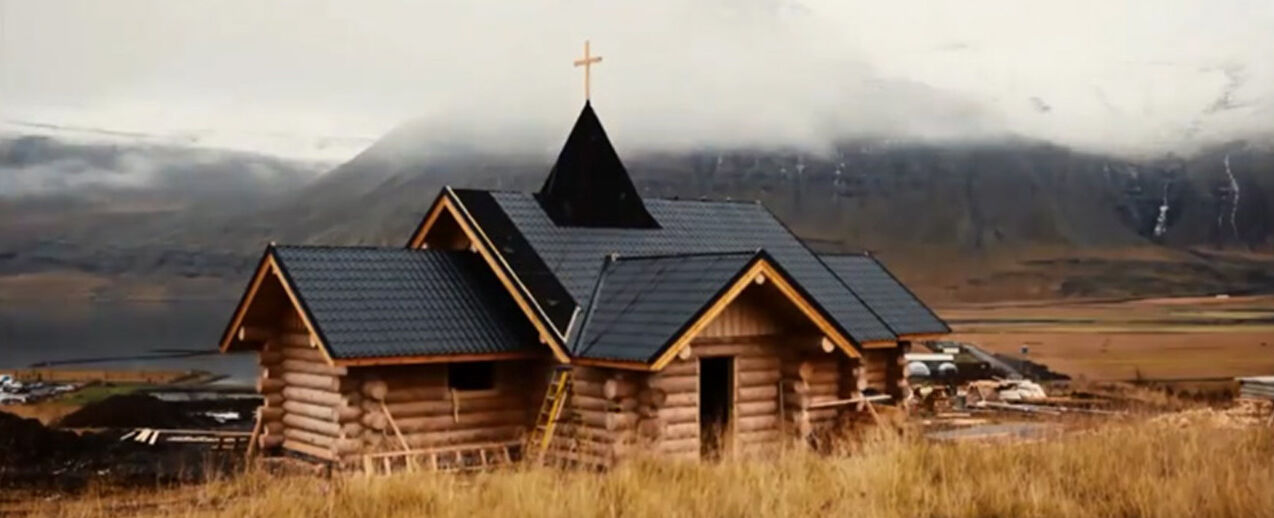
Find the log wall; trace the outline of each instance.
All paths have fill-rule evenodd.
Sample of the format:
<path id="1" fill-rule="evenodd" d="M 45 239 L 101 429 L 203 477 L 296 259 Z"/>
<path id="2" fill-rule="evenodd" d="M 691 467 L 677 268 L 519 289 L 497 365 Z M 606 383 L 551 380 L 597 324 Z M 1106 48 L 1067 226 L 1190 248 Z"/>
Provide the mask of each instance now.
<path id="1" fill-rule="evenodd" d="M 361 452 L 364 429 L 360 422 L 361 412 L 357 381 L 352 378 L 344 367 L 331 366 L 295 311 L 287 311 L 274 328 L 265 330 L 272 334 L 259 354 L 261 370 L 257 388 L 263 395 L 261 447 L 265 449 L 278 447 L 329 461 L 338 461 Z"/>
<path id="2" fill-rule="evenodd" d="M 494 388 L 480 391 L 454 391 L 448 387 L 446 363 L 381 367 L 353 368 L 351 373 L 361 380 L 361 423 L 365 428 L 363 447 L 366 452 L 463 446 L 520 440 L 533 423 L 547 374 L 544 363 L 539 361 L 495 361 Z"/>
<path id="3" fill-rule="evenodd" d="M 274 328 L 262 330 L 270 335 L 258 357 L 261 365 L 258 388 L 263 395 L 261 448 L 280 448 L 331 461 L 348 462 L 367 452 L 468 445 L 519 440 L 531 425 L 544 393 L 548 366 L 544 361 L 504 361 L 495 363 L 493 390 L 452 392 L 447 385 L 447 363 L 349 368 L 329 365 L 297 314 L 289 311 Z"/>
<path id="4" fill-rule="evenodd" d="M 629 451 L 636 443 L 636 432 L 638 421 L 638 387 L 644 384 L 645 374 L 606 368 L 578 366 L 574 368 L 572 391 L 546 456 L 551 459 L 595 466 L 610 467 L 621 453 Z"/>

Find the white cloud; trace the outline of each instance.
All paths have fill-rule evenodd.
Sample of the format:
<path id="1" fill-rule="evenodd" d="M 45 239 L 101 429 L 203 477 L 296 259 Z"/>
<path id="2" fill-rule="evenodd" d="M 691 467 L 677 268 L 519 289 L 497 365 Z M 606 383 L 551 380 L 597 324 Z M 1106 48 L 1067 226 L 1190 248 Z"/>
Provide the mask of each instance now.
<path id="1" fill-rule="evenodd" d="M 557 146 L 581 101 L 582 78 L 569 64 L 587 37 L 604 60 L 594 73 L 594 102 L 618 144 L 626 149 L 710 145 L 798 145 L 817 149 L 838 138 L 866 135 L 905 138 L 991 138 L 1006 135 L 1045 139 L 1085 149 L 1122 153 L 1186 152 L 1205 143 L 1270 133 L 1274 107 L 1274 4 L 1268 1 L 915 1 L 740 1 L 674 2 L 493 1 L 215 0 L 0 0 L 0 119 L 42 121 L 154 133 L 195 135 L 228 145 L 338 158 L 408 118 L 426 117 L 431 128 L 471 136 L 479 146 Z M 318 139 L 336 147 L 313 151 Z"/>

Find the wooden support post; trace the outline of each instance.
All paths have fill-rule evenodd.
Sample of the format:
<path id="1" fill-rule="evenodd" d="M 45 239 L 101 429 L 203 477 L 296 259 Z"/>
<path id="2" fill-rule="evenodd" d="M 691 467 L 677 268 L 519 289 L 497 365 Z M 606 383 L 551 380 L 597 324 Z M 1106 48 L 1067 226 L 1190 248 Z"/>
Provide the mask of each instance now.
<path id="1" fill-rule="evenodd" d="M 408 451 L 411 449 L 408 444 L 397 424 L 393 418 L 383 400 L 380 404 L 382 412 L 383 412 L 388 422 L 399 441 L 404 451 Z"/>
<path id="2" fill-rule="evenodd" d="M 258 408 L 255 414 L 255 422 L 245 454 L 245 463 L 251 460 L 256 450 L 264 420 L 262 416 L 262 408 Z"/>

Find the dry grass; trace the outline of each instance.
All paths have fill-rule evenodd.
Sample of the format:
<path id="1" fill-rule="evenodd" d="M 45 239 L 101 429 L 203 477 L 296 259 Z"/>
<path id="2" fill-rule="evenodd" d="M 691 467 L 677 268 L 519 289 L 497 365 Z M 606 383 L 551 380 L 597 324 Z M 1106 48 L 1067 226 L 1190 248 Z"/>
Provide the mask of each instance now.
<path id="1" fill-rule="evenodd" d="M 937 444 L 915 439 L 886 437 L 870 440 L 851 453 L 826 457 L 794 451 L 765 461 L 729 461 L 717 465 L 636 461 L 606 474 L 527 469 L 468 476 L 409 474 L 369 479 L 360 477 L 275 477 L 257 472 L 193 487 L 121 494 L 109 491 L 28 507 L 38 515 L 98 517 L 143 514 L 171 516 L 256 516 L 272 518 L 318 516 L 384 517 L 403 516 L 732 516 L 1033 517 L 1136 516 L 1143 517 L 1274 516 L 1274 432 L 1269 429 L 1220 427 L 1203 422 L 1189 424 L 1144 421 L 1133 424 L 1114 424 L 1047 442 L 1007 444 Z"/>

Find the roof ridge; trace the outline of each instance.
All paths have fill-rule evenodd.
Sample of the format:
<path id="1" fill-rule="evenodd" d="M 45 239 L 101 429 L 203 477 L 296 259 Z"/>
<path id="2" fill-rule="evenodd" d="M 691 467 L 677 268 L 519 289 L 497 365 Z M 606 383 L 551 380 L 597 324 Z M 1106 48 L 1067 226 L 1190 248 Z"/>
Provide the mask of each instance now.
<path id="1" fill-rule="evenodd" d="M 704 257 L 725 256 L 737 255 L 740 256 L 753 257 L 764 250 L 761 248 L 750 250 L 718 251 L 674 253 L 631 255 L 612 254 L 615 262 L 622 261 L 653 260 L 671 258 Z"/>
<path id="2" fill-rule="evenodd" d="M 734 204 L 755 205 L 764 205 L 760 199 L 730 199 L 708 198 L 692 198 L 670 197 L 660 197 L 642 197 L 646 200 L 656 200 L 674 202 L 686 202 Z"/>
<path id="3" fill-rule="evenodd" d="M 874 255 L 867 251 L 862 251 L 860 252 L 839 252 L 817 253 L 816 255 L 823 257 L 862 257 L 875 259 Z"/>
<path id="4" fill-rule="evenodd" d="M 383 245 L 324 245 L 304 244 L 296 245 L 271 243 L 270 246 L 276 248 L 287 248 L 298 249 L 302 248 L 315 249 L 346 249 L 379 250 L 403 250 L 403 247 Z"/>

